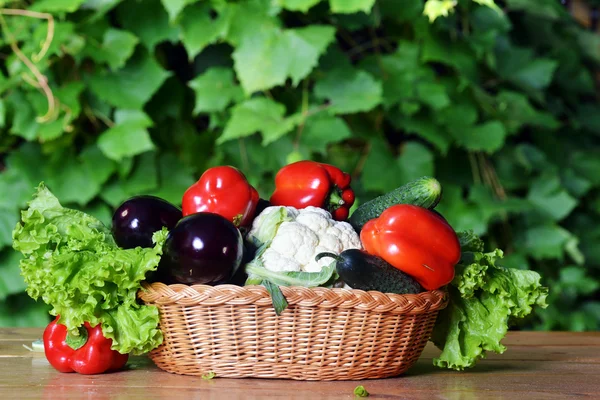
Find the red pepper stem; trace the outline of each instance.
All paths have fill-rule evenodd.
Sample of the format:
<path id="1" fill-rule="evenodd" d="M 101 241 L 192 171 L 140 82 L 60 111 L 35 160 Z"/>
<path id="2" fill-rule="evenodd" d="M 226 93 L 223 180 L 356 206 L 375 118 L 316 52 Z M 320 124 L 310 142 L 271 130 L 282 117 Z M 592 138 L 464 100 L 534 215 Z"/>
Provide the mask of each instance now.
<path id="1" fill-rule="evenodd" d="M 337 190 L 334 189 L 330 194 L 329 199 L 329 204 L 333 206 L 338 206 L 335 208 L 337 208 L 344 205 L 346 203 L 345 202 L 337 191 Z"/>
<path id="2" fill-rule="evenodd" d="M 88 331 L 82 325 L 75 331 L 69 331 L 66 336 L 65 343 L 74 350 L 76 350 L 82 347 L 87 343 L 88 337 Z"/>

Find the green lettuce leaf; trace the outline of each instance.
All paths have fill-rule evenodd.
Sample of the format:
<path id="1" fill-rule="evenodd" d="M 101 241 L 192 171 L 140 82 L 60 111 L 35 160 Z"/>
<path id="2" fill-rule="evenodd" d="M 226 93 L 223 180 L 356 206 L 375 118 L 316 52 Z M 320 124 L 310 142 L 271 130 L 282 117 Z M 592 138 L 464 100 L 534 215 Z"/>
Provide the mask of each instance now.
<path id="1" fill-rule="evenodd" d="M 473 230 L 470 230 L 457 233 L 459 240 L 462 252 L 483 252 L 484 248 L 484 244 L 482 240 L 475 234 Z"/>
<path id="2" fill-rule="evenodd" d="M 442 352 L 439 358 L 434 359 L 434 365 L 459 370 L 474 366 L 478 360 L 485 357 L 487 350 L 502 354 L 506 348 L 501 342 L 508 330 L 511 321 L 517 318 L 522 318 L 531 313 L 535 304 L 545 309 L 548 289 L 540 284 L 540 275 L 533 271 L 504 268 L 495 264 L 504 255 L 500 249 L 488 253 L 464 251 L 460 263 L 456 267 L 455 278 L 448 287 L 450 299 L 448 306 L 439 313 L 432 335 L 431 340 Z M 473 249 L 474 240 L 461 241 L 465 245 L 464 249 Z M 475 244 L 475 248 L 480 248 L 480 244 Z"/>
<path id="3" fill-rule="evenodd" d="M 101 323 L 104 336 L 113 340 L 112 348 L 122 353 L 143 354 L 162 344 L 162 334 L 158 327 L 159 315 L 156 307 L 138 304 L 136 294 L 147 273 L 156 269 L 162 253 L 162 247 L 167 235 L 166 229 L 156 232 L 153 237 L 155 248 L 120 249 L 116 244 L 109 229 L 95 218 L 83 212 L 62 207 L 57 199 L 42 183 L 26 211 L 22 211 L 21 220 L 13 232 L 13 248 L 25 255 L 20 264 L 21 272 L 27 285 L 27 293 L 34 299 L 40 298 L 52 307 L 51 315 L 60 315 L 60 323 L 65 325 L 72 333 L 87 320 L 93 327 Z"/>

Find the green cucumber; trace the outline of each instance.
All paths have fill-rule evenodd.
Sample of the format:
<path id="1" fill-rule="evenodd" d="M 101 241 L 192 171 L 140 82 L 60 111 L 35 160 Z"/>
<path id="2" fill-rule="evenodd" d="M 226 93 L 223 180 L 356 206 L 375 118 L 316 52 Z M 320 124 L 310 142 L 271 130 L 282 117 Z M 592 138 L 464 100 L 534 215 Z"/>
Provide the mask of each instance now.
<path id="1" fill-rule="evenodd" d="M 408 204 L 420 206 L 425 208 L 432 209 L 437 205 L 440 200 L 442 193 L 442 189 L 439 181 L 432 177 L 421 177 L 402 186 L 388 193 L 371 200 L 359 206 L 351 215 L 348 221 L 358 233 L 369 220 L 379 217 L 384 210 L 394 205 L 401 204 Z"/>
<path id="2" fill-rule="evenodd" d="M 317 262 L 320 258 L 327 257 L 335 258 L 336 262 L 335 268 L 342 281 L 352 288 L 366 291 L 375 290 L 383 293 L 406 294 L 415 294 L 425 291 L 415 279 L 398 269 L 394 267 L 379 257 L 367 253 L 358 249 L 350 249 L 344 251 L 338 255 L 331 253 L 321 253 L 316 256 Z"/>

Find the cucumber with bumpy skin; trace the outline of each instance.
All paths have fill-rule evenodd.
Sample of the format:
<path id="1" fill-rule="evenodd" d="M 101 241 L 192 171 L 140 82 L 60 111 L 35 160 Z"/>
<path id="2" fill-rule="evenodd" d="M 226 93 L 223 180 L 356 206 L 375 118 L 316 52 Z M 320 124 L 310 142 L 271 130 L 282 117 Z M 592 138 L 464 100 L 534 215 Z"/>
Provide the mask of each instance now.
<path id="1" fill-rule="evenodd" d="M 352 288 L 367 291 L 375 290 L 384 293 L 407 294 L 415 294 L 425 291 L 415 279 L 376 256 L 368 254 L 364 251 L 357 249 L 349 249 L 342 252 L 338 255 L 326 252 L 316 255 L 317 262 L 320 258 L 326 257 L 330 257 L 336 260 L 335 268 L 342 281 Z"/>
<path id="2" fill-rule="evenodd" d="M 388 193 L 367 202 L 359 206 L 353 213 L 348 221 L 358 233 L 369 220 L 379 217 L 384 210 L 394 205 L 401 204 L 409 204 L 423 207 L 428 209 L 432 209 L 437 205 L 441 198 L 442 190 L 440 183 L 434 177 L 421 177 L 402 186 Z"/>

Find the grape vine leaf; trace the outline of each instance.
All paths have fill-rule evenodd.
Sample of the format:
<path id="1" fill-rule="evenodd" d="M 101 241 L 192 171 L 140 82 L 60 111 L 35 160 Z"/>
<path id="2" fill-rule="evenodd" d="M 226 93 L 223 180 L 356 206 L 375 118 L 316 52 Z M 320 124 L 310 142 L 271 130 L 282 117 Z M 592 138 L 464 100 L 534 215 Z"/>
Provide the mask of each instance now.
<path id="1" fill-rule="evenodd" d="M 448 152 L 452 139 L 441 126 L 435 123 L 432 119 L 425 116 L 416 116 L 408 117 L 401 115 L 397 113 L 387 115 L 394 127 L 404 130 L 407 133 L 415 134 L 425 139 L 436 147 L 442 154 L 446 154 Z"/>
<path id="2" fill-rule="evenodd" d="M 419 18 L 422 13 L 424 5 L 423 1 L 408 1 L 402 3 L 402 7 L 398 7 L 397 0 L 380 0 L 377 2 L 378 8 L 382 15 L 389 18 L 393 18 L 399 21 L 405 22 L 414 21 Z"/>
<path id="3" fill-rule="evenodd" d="M 234 81 L 234 76 L 233 72 L 230 68 L 220 67 L 208 68 L 204 73 L 197 76 L 189 82 L 189 86 L 195 91 L 195 100 L 194 113 L 223 111 L 231 102 L 240 102 L 243 98 L 243 91 Z"/>
<path id="4" fill-rule="evenodd" d="M 189 4 L 190 4 L 195 2 L 199 0 L 161 0 L 162 3 L 169 15 L 170 20 L 173 21 L 177 18 L 181 11 Z"/>
<path id="5" fill-rule="evenodd" d="M 40 302 L 36 302 L 24 292 L 20 292 L 6 298 L 6 301 L 0 301 L 0 326 L 5 326 L 38 327 L 45 326 L 51 321 L 49 313 L 51 308 Z"/>
<path id="6" fill-rule="evenodd" d="M 254 35 L 258 32 L 264 32 L 281 31 L 281 22 L 275 15 L 280 11 L 278 6 L 273 0 L 255 0 L 245 2 L 242 4 L 230 3 L 222 4 L 215 8 L 219 18 L 223 18 L 226 22 L 225 39 L 234 47 L 239 46 L 243 40 L 250 36 Z"/>
<path id="7" fill-rule="evenodd" d="M 0 98 L 0 128 L 4 128 L 6 124 L 6 107 L 4 99 Z"/>
<path id="8" fill-rule="evenodd" d="M 560 2 L 556 2 L 552 0 L 540 0 L 535 2 L 531 2 L 527 0 L 507 0 L 506 2 L 508 10 L 522 11 L 526 11 L 530 14 L 553 20 L 555 20 L 565 13 L 564 9 Z"/>
<path id="9" fill-rule="evenodd" d="M 93 10 L 94 12 L 93 16 L 89 20 L 93 22 L 100 19 L 106 15 L 110 11 L 125 0 L 87 0 L 82 4 L 81 9 L 86 10 Z"/>
<path id="10" fill-rule="evenodd" d="M 335 29 L 329 26 L 313 25 L 307 27 L 284 30 L 266 28 L 243 37 L 233 53 L 234 68 L 244 90 L 248 94 L 283 84 L 287 78 L 291 78 L 293 85 L 297 85 L 299 81 L 308 75 L 316 65 L 320 56 L 334 39 Z"/>
<path id="11" fill-rule="evenodd" d="M 143 2 L 133 1 L 125 1 L 116 9 L 118 19 L 124 28 L 135 34 L 147 49 L 152 50 L 156 44 L 164 41 L 175 42 L 178 40 L 180 29 L 179 25 L 169 23 L 169 16 L 159 0 L 144 0 Z"/>
<path id="12" fill-rule="evenodd" d="M 555 221 L 559 221 L 568 216 L 578 204 L 578 201 L 567 192 L 561 185 L 559 177 L 548 174 L 543 174 L 533 182 L 529 190 L 527 197 L 529 201 L 535 205 L 537 209 L 548 215 Z"/>
<path id="13" fill-rule="evenodd" d="M 432 175 L 434 171 L 433 154 L 424 146 L 416 142 L 408 142 L 403 145 L 398 156 L 394 155 L 384 141 L 380 138 L 374 138 L 371 144 L 370 150 L 365 162 L 361 179 L 363 185 L 366 190 L 382 193 L 388 192 L 412 180 L 425 175 Z"/>
<path id="14" fill-rule="evenodd" d="M 159 156 L 158 163 L 158 168 L 159 188 L 148 193 L 159 197 L 179 206 L 181 206 L 182 196 L 186 189 L 195 182 L 193 171 L 188 165 L 183 164 L 179 158 L 174 153 L 163 153 Z"/>
<path id="15" fill-rule="evenodd" d="M 117 169 L 117 163 L 106 157 L 97 145 L 91 145 L 86 148 L 80 153 L 79 157 L 82 163 L 82 168 L 89 179 L 96 183 L 99 187 L 104 184 Z"/>
<path id="16" fill-rule="evenodd" d="M 339 142 L 352 136 L 352 132 L 346 123 L 342 118 L 324 114 L 315 116 L 306 120 L 300 139 L 300 144 L 305 146 L 313 151 L 318 152 L 322 154 L 326 154 L 328 144 Z"/>
<path id="17" fill-rule="evenodd" d="M 190 59 L 194 57 L 207 46 L 224 37 L 231 23 L 230 18 L 231 14 L 224 11 L 219 14 L 214 19 L 211 15 L 213 10 L 210 4 L 203 3 L 201 4 L 195 4 L 187 8 L 180 18 L 179 24 L 181 28 L 182 35 L 181 39 Z"/>
<path id="18" fill-rule="evenodd" d="M 0 301 L 4 301 L 8 296 L 22 292 L 27 288 L 24 280 L 20 274 L 20 269 L 19 265 L 22 257 L 19 253 L 10 249 L 10 250 L 0 252 Z M 14 212 L 15 220 L 14 224 L 8 227 L 7 232 L 10 234 L 14 228 L 18 220 L 18 213 Z M 2 210 L 0 210 L 0 225 L 2 225 Z M 9 235 L 9 242 L 6 244 L 12 244 L 12 235 Z M 0 233 L 0 245 L 2 242 L 2 233 Z"/>
<path id="19" fill-rule="evenodd" d="M 115 70 L 123 67 L 128 59 L 132 56 L 139 39 L 133 34 L 124 30 L 114 29 L 108 29 L 105 33 L 103 39 L 102 46 L 98 49 L 92 50 L 97 53 L 94 58 L 99 61 L 105 61 L 111 69 Z"/>
<path id="20" fill-rule="evenodd" d="M 149 56 L 145 51 L 143 51 L 131 58 L 123 68 L 117 71 L 108 72 L 104 70 L 99 70 L 91 76 L 89 82 L 91 90 L 101 99 L 110 104 L 118 108 L 127 109 L 140 109 L 151 97 L 167 78 L 171 74 L 161 68 L 154 58 Z"/>
<path id="21" fill-rule="evenodd" d="M 320 2 L 322 0 L 277 0 L 276 3 L 280 6 L 288 10 L 295 11 L 300 11 L 305 13 L 312 7 Z"/>
<path id="22" fill-rule="evenodd" d="M 547 58 L 537 57 L 534 53 L 532 49 L 518 47 L 508 43 L 504 43 L 496 47 L 496 68 L 501 77 L 517 85 L 522 88 L 532 90 L 538 90 L 545 89 L 553 79 L 554 73 L 558 66 L 558 61 Z"/>
<path id="23" fill-rule="evenodd" d="M 0 208 L 12 209 L 16 212 L 18 208 L 23 208 L 31 198 L 31 195 L 35 188 L 43 178 L 42 172 L 44 159 L 39 144 L 26 142 L 9 153 L 5 160 L 5 168 L 0 175 L 0 193 L 10 193 L 10 196 L 0 196 Z"/>
<path id="24" fill-rule="evenodd" d="M 12 242 L 12 235 L 11 233 L 17 223 L 19 219 L 19 215 L 17 211 L 13 209 L 0 208 L 0 249 L 11 244 Z"/>
<path id="25" fill-rule="evenodd" d="M 69 123 L 80 115 L 81 111 L 81 105 L 80 96 L 85 88 L 83 81 L 72 81 L 64 84 L 64 85 L 54 89 L 54 94 L 56 98 L 58 98 L 61 104 L 61 108 L 65 114 L 63 120 L 64 124 Z"/>
<path id="26" fill-rule="evenodd" d="M 552 79 L 554 72 L 558 66 L 558 62 L 554 60 L 540 58 L 533 61 L 519 70 L 515 71 L 511 76 L 511 79 L 516 83 L 520 84 L 525 87 L 530 87 L 536 89 L 544 89 L 549 85 Z"/>
<path id="27" fill-rule="evenodd" d="M 490 8 L 500 13 L 502 13 L 502 11 L 494 1 L 495 0 L 472 0 L 475 2 L 479 4 Z"/>
<path id="28" fill-rule="evenodd" d="M 33 3 L 29 10 L 35 11 L 48 12 L 52 13 L 53 12 L 74 12 L 87 0 L 41 0 Z"/>
<path id="29" fill-rule="evenodd" d="M 56 195 L 65 203 L 76 203 L 81 206 L 86 205 L 101 192 L 102 186 L 116 170 L 117 164 L 105 156 L 95 144 L 85 148 L 78 156 L 69 151 L 57 152 L 42 158 L 42 171 L 43 179 Z"/>
<path id="30" fill-rule="evenodd" d="M 354 13 L 362 11 L 366 13 L 369 13 L 375 3 L 375 0 L 329 0 L 332 13 L 349 14 Z"/>
<path id="31" fill-rule="evenodd" d="M 423 14 L 428 17 L 430 23 L 435 21 L 438 17 L 446 17 L 452 12 L 456 6 L 457 2 L 456 0 L 427 0 L 424 7 Z"/>
<path id="32" fill-rule="evenodd" d="M 315 96 L 321 99 L 330 101 L 330 105 L 329 110 L 331 113 L 342 114 L 352 113 L 370 110 L 382 102 L 382 84 L 368 73 L 362 70 L 344 68 L 340 68 L 329 72 L 323 79 L 317 81 L 314 88 L 314 92 Z"/>
<path id="33" fill-rule="evenodd" d="M 483 212 L 479 206 L 471 201 L 464 199 L 463 192 L 463 188 L 452 184 L 445 184 L 443 190 L 443 194 L 444 200 L 436 208 L 448 221 L 456 231 L 473 230 L 478 235 L 484 235 L 487 231 L 487 221 Z"/>
<path id="34" fill-rule="evenodd" d="M 44 171 L 44 181 L 53 192 L 65 203 L 76 203 L 81 205 L 85 205 L 95 197 L 99 193 L 101 186 L 91 179 L 86 170 L 82 168 L 82 164 L 71 154 L 65 153 L 58 159 L 45 160 Z"/>
<path id="35" fill-rule="evenodd" d="M 158 188 L 158 175 L 156 161 L 156 154 L 153 152 L 147 152 L 135 157 L 130 157 L 132 168 L 129 174 L 119 180 L 111 180 L 105 185 L 100 193 L 100 197 L 114 208 L 127 199 L 136 195 L 148 194 Z"/>
<path id="36" fill-rule="evenodd" d="M 446 107 L 450 104 L 450 99 L 443 85 L 435 82 L 420 82 L 416 87 L 417 96 L 421 101 L 429 106 L 435 110 L 439 110 Z"/>
<path id="37" fill-rule="evenodd" d="M 360 66 L 382 81 L 383 85 L 383 103 L 385 107 L 389 107 L 401 101 L 412 101 L 417 98 L 415 82 L 429 82 L 433 83 L 434 77 L 429 68 L 424 67 L 419 60 L 419 56 L 422 50 L 418 44 L 405 41 L 399 41 L 397 50 L 393 53 L 388 55 L 367 57 Z"/>
<path id="38" fill-rule="evenodd" d="M 569 154 L 569 165 L 581 176 L 589 180 L 595 185 L 600 185 L 600 174 L 597 173 L 600 171 L 600 151 L 594 149 L 590 149 L 587 151 L 579 151 Z"/>
<path id="39" fill-rule="evenodd" d="M 19 136 L 29 141 L 34 140 L 37 136 L 39 128 L 39 125 L 36 120 L 37 115 L 31 104 L 22 90 L 15 90 L 10 97 L 7 98 L 7 106 L 14 114 L 12 124 L 10 127 L 9 132 L 14 135 Z"/>
<path id="40" fill-rule="evenodd" d="M 557 129 L 560 125 L 553 115 L 544 111 L 539 111 L 533 107 L 527 97 L 520 93 L 507 90 L 499 92 L 496 98 L 499 117 L 505 125 L 509 134 L 517 133 L 523 125 L 531 125 L 551 129 Z"/>
<path id="41" fill-rule="evenodd" d="M 562 259 L 565 249 L 568 244 L 574 237 L 570 232 L 558 225 L 552 224 L 547 224 L 530 228 L 524 232 L 524 237 L 522 241 L 515 241 L 516 246 L 523 247 L 523 250 L 532 257 L 537 260 L 552 259 Z"/>
<path id="42" fill-rule="evenodd" d="M 151 119 L 141 111 L 137 110 L 117 110 L 115 113 L 115 125 L 106 131 L 102 133 L 98 140 L 98 146 L 107 157 L 114 160 L 119 161 L 125 157 L 128 157 L 146 152 L 155 148 L 155 147 L 146 128 L 150 127 L 152 123 Z"/>
<path id="43" fill-rule="evenodd" d="M 296 125 L 301 122 L 300 118 L 301 114 L 296 114 L 284 119 L 285 108 L 282 104 L 278 103 L 273 100 L 262 97 L 255 97 L 236 104 L 231 111 L 231 116 L 225 127 L 223 134 L 217 140 L 217 144 L 221 144 L 229 140 L 249 136 L 257 132 L 262 132 L 264 146 L 276 140 L 292 129 Z"/>
<path id="44" fill-rule="evenodd" d="M 458 144 L 472 151 L 483 151 L 491 153 L 501 148 L 504 143 L 506 135 L 506 131 L 503 125 L 498 121 L 491 120 L 481 124 L 461 130 L 451 130 L 450 132 Z"/>
<path id="45" fill-rule="evenodd" d="M 149 151 L 134 157 L 134 165 L 130 174 L 124 182 L 122 182 L 121 186 L 126 193 L 131 196 L 132 195 L 147 193 L 158 188 L 158 176 L 157 157 L 156 153 L 152 151 Z"/>

